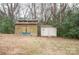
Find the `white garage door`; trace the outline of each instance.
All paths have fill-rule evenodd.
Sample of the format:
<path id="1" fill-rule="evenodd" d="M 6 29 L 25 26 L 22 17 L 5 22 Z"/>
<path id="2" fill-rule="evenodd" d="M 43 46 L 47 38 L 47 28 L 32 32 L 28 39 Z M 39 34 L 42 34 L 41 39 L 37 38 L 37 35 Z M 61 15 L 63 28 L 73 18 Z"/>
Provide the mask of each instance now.
<path id="1" fill-rule="evenodd" d="M 56 36 L 57 33 L 55 32 L 57 32 L 56 29 L 57 28 L 41 28 L 41 36 Z"/>
<path id="2" fill-rule="evenodd" d="M 45 28 L 41 28 L 41 36 L 48 36 L 48 32 L 46 31 L 49 29 Z"/>
<path id="3" fill-rule="evenodd" d="M 57 33 L 55 32 L 57 32 L 56 29 L 57 28 L 48 28 L 48 36 L 56 36 Z"/>

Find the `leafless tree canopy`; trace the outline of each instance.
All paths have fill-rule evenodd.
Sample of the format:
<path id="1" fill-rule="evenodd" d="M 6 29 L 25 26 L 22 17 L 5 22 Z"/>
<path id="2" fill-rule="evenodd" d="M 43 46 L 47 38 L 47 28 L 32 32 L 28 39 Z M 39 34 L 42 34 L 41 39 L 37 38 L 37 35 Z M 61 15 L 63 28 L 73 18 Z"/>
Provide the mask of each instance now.
<path id="1" fill-rule="evenodd" d="M 10 16 L 13 20 L 15 16 L 17 13 L 18 15 L 19 9 L 19 4 L 17 3 L 3 3 L 1 4 L 0 5 L 1 5 L 0 12 L 0 16 Z"/>
<path id="2" fill-rule="evenodd" d="M 21 3 L 1 3 L 0 6 L 0 16 L 9 16 L 12 20 L 19 19 L 26 19 L 24 20 L 29 19 L 38 19 L 40 21 L 48 22 L 46 21 L 50 18 L 52 19 L 50 20 L 55 20 L 60 19 L 60 23 L 62 21 L 64 16 L 66 15 L 64 14 L 65 12 L 68 8 L 72 8 L 73 6 L 73 11 L 75 6 L 78 7 L 78 4 L 74 4 L 70 5 L 72 4 L 62 3 L 25 3 L 27 4 L 23 3 L 25 4 Z"/>

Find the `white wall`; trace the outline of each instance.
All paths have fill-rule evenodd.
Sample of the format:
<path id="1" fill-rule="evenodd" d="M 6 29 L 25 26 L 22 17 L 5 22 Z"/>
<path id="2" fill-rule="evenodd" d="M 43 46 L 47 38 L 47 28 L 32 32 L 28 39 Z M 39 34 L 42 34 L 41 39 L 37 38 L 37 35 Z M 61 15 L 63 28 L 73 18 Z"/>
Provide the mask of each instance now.
<path id="1" fill-rule="evenodd" d="M 41 36 L 57 36 L 57 29 L 52 27 L 45 27 L 47 28 L 41 27 Z"/>

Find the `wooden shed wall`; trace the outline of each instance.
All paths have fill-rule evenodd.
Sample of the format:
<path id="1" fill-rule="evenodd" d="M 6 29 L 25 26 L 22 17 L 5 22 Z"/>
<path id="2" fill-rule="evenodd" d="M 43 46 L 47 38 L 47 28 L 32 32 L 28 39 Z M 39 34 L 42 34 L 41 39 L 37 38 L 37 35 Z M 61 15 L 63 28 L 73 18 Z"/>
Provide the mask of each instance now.
<path id="1" fill-rule="evenodd" d="M 15 28 L 15 33 L 20 34 L 18 33 L 25 32 L 32 32 L 30 33 L 34 36 L 37 36 L 37 25 L 16 25 Z"/>

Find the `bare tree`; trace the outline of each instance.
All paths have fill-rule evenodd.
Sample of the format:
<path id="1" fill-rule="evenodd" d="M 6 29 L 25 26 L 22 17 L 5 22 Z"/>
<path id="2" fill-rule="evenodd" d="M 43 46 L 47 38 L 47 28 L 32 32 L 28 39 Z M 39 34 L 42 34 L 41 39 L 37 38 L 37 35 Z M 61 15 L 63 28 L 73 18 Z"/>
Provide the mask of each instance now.
<path id="1" fill-rule="evenodd" d="M 38 16 L 41 16 L 38 18 L 45 22 L 47 22 L 48 18 L 52 18 L 52 20 L 57 21 L 59 18 L 61 23 L 63 19 L 65 14 L 64 13 L 66 9 L 67 5 L 68 4 L 62 3 L 61 2 L 59 7 L 58 4 L 54 3 L 50 3 L 50 5 L 47 3 L 43 3 L 39 4 L 40 5 L 38 7 L 40 7 L 40 10 L 38 10 L 37 5 L 38 5 L 38 4 L 33 3 L 31 4 L 22 4 L 25 6 L 21 6 L 21 4 L 15 3 L 2 3 L 1 5 L 0 12 L 0 16 L 8 16 L 12 18 L 12 19 L 16 19 L 14 18 L 17 17 L 18 14 L 20 18 L 20 16 L 23 16 L 25 18 L 31 17 L 29 18 L 33 19 L 37 19 Z M 40 14 L 36 14 L 39 12 L 40 12 Z M 23 14 L 24 15 L 21 14 L 22 12 Z M 22 10 L 22 8 L 23 8 L 23 9 Z M 59 9 L 58 10 L 58 8 L 59 8 Z M 20 12 L 20 15 L 19 14 Z"/>
<path id="2" fill-rule="evenodd" d="M 41 19 L 45 24 L 47 21 L 47 13 L 49 9 L 48 9 L 46 5 L 48 4 L 44 3 L 41 3 Z"/>
<path id="3" fill-rule="evenodd" d="M 43 20 L 43 15 L 44 9 L 44 5 L 45 4 L 41 3 L 41 20 Z"/>
<path id="4" fill-rule="evenodd" d="M 20 10 L 19 5 L 18 3 L 2 3 L 1 5 L 0 12 L 0 16 L 9 16 L 14 22 L 15 20 L 16 13 L 17 15 L 19 12 L 19 8 Z"/>
<path id="5" fill-rule="evenodd" d="M 60 24 L 63 20 L 63 18 L 65 14 L 64 13 L 67 6 L 67 4 L 65 3 L 60 3 Z"/>
<path id="6" fill-rule="evenodd" d="M 52 17 L 56 17 L 56 13 L 57 9 L 56 3 L 52 3 L 54 4 L 51 4 L 51 13 Z"/>
<path id="7" fill-rule="evenodd" d="M 36 19 L 36 4 L 34 3 L 32 3 L 33 9 L 33 17 L 34 15 L 33 19 Z"/>
<path id="8" fill-rule="evenodd" d="M 28 11 L 30 8 L 30 4 L 20 4 L 21 9 L 20 7 L 20 13 L 21 15 L 18 15 L 21 17 L 22 15 L 22 17 L 25 21 L 27 17 L 28 18 L 29 15 L 28 14 L 29 12 Z"/>

